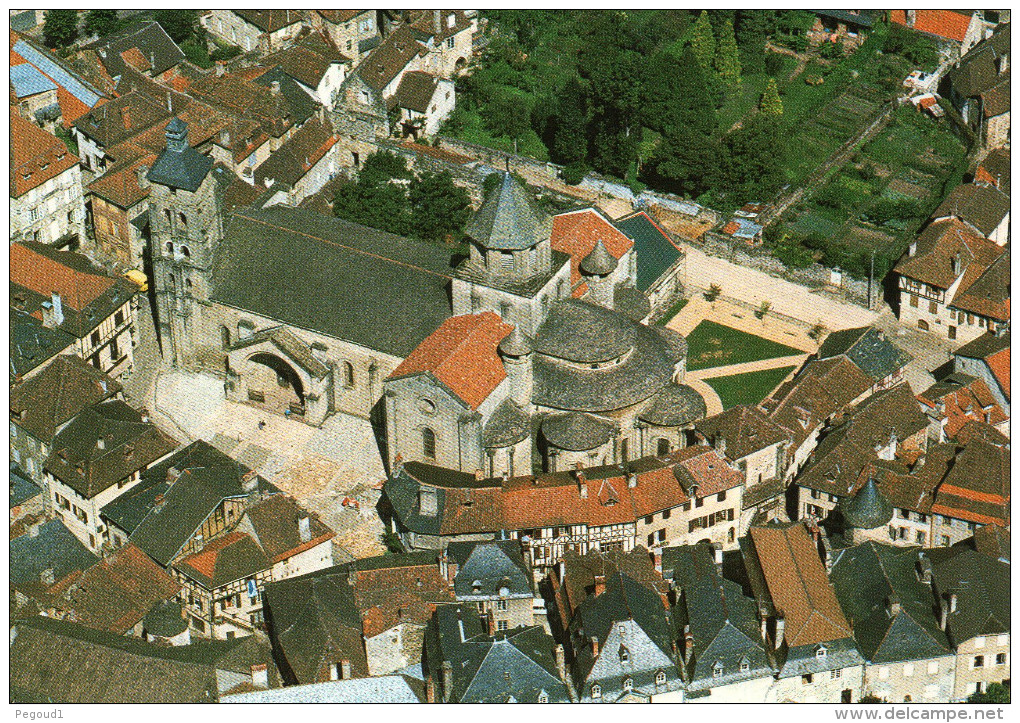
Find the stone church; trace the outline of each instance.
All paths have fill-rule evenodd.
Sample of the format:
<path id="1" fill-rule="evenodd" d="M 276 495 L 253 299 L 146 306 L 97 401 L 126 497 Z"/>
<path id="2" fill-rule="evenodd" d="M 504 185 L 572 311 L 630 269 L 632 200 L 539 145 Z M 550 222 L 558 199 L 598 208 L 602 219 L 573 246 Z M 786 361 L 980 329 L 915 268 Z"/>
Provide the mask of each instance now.
<path id="1" fill-rule="evenodd" d="M 389 461 L 416 459 L 451 468 L 494 475 L 530 472 L 533 464 L 551 470 L 616 462 L 685 446 L 685 432 L 706 413 L 703 399 L 684 383 L 686 343 L 678 333 L 640 323 L 649 313 L 648 301 L 600 240 L 578 266 L 586 285 L 584 299 L 572 298 L 570 255 L 550 248 L 551 219 L 507 173 L 465 228 L 471 250 L 467 255 L 288 206 L 232 205 L 231 183 L 211 161 L 187 145 L 187 126 L 176 119 L 167 127 L 167 147 L 149 170 L 156 315 L 163 350 L 179 367 L 222 377 L 229 399 L 318 425 L 336 411 L 373 420 Z"/>

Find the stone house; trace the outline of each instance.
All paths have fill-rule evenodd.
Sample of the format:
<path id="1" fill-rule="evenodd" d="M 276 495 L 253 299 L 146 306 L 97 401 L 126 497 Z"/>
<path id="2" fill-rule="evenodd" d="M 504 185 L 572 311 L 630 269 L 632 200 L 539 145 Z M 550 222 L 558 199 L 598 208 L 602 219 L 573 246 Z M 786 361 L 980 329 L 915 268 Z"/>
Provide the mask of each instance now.
<path id="1" fill-rule="evenodd" d="M 87 51 L 93 51 L 97 54 L 105 72 L 111 78 L 123 77 L 125 68 L 128 67 L 159 82 L 168 83 L 176 76 L 178 67 L 186 58 L 185 54 L 169 36 L 159 23 L 149 20 L 106 36 L 83 47 Z"/>
<path id="2" fill-rule="evenodd" d="M 425 61 L 425 70 L 446 79 L 451 79 L 465 71 L 473 53 L 473 40 L 477 21 L 470 16 L 470 11 L 458 10 L 423 10 L 412 14 L 409 20 L 409 26 L 415 37 L 426 48 Z"/>
<path id="3" fill-rule="evenodd" d="M 654 313 L 669 309 L 682 293 L 686 256 L 670 233 L 665 230 L 648 211 L 637 211 L 612 222 L 615 226 L 633 241 L 637 264 L 634 286 L 646 295 Z"/>
<path id="4" fill-rule="evenodd" d="M 1009 144 L 1010 133 L 1010 25 L 1008 22 L 997 27 L 994 32 L 964 54 L 947 76 L 949 99 L 966 124 L 974 131 L 984 148 L 998 148 Z"/>
<path id="5" fill-rule="evenodd" d="M 291 44 L 305 25 L 304 12 L 296 10 L 250 10 L 216 9 L 206 12 L 200 19 L 201 24 L 211 34 L 231 45 L 239 46 L 244 52 L 257 51 L 264 54 L 279 50 Z"/>
<path id="6" fill-rule="evenodd" d="M 931 551 L 932 575 L 932 588 L 936 598 L 940 627 L 946 634 L 956 652 L 955 685 L 951 700 L 956 703 L 977 692 L 985 692 L 990 683 L 1001 683 L 1010 680 L 1010 576 L 1009 563 L 963 547 Z"/>
<path id="7" fill-rule="evenodd" d="M 94 86 L 55 54 L 48 50 L 39 42 L 12 30 L 10 37 L 10 61 L 12 66 L 16 67 L 27 64 L 33 67 L 51 83 L 56 86 L 56 96 L 58 108 L 47 108 L 44 117 L 45 122 L 60 122 L 66 129 L 82 115 L 111 96 Z M 42 82 L 34 72 L 22 70 L 17 72 L 31 73 L 38 82 Z"/>
<path id="8" fill-rule="evenodd" d="M 29 240 L 61 248 L 67 247 L 76 248 L 84 234 L 85 211 L 79 160 L 60 140 L 23 118 L 12 108 L 10 118 L 11 140 L 10 171 L 10 239 L 15 240 Z"/>
<path id="9" fill-rule="evenodd" d="M 399 130 L 401 135 L 416 139 L 433 137 L 455 108 L 455 90 L 453 81 L 421 71 L 410 71 L 403 74 L 395 94 L 391 97 L 392 108 L 399 112 Z"/>
<path id="10" fill-rule="evenodd" d="M 95 266 L 83 255 L 55 249 L 35 242 L 15 243 L 10 248 L 11 307 L 41 319 L 43 327 L 63 331 L 74 339 L 74 353 L 98 369 L 115 378 L 132 367 L 135 338 L 135 297 L 139 287 L 124 278 L 109 276 Z"/>
<path id="11" fill-rule="evenodd" d="M 108 400 L 87 408 L 70 421 L 53 439 L 52 450 L 43 467 L 43 475 L 51 497 L 52 510 L 91 551 L 98 551 L 111 542 L 110 531 L 100 518 L 100 510 L 136 485 L 147 468 L 168 456 L 176 449 L 176 443 L 141 414 L 120 400 Z"/>
<path id="12" fill-rule="evenodd" d="M 841 608 L 810 534 L 802 523 L 791 523 L 784 526 L 752 527 L 747 537 L 741 540 L 744 563 L 758 606 L 763 635 L 773 650 L 777 668 L 776 678 L 764 702 L 855 703 L 864 693 L 864 658 L 857 648 L 850 625 Z"/>
<path id="13" fill-rule="evenodd" d="M 103 401 L 121 398 L 121 385 L 76 356 L 62 355 L 56 357 L 41 371 L 29 379 L 17 381 L 10 390 L 10 456 L 28 475 L 33 481 L 42 482 L 44 464 L 51 453 L 54 438 L 71 420 L 88 407 Z"/>
<path id="14" fill-rule="evenodd" d="M 810 42 L 817 44 L 827 42 L 840 42 L 846 47 L 853 50 L 860 46 L 867 38 L 875 22 L 877 14 L 874 10 L 818 10 L 813 12 L 817 16 L 814 25 L 807 31 L 807 37 Z"/>
<path id="15" fill-rule="evenodd" d="M 951 10 L 929 9 L 927 10 L 893 10 L 889 12 L 889 21 L 907 28 L 931 38 L 944 47 L 951 49 L 955 57 L 965 56 L 982 38 L 986 26 L 980 10 Z"/>
<path id="16" fill-rule="evenodd" d="M 685 685 L 678 668 L 679 657 L 664 597 L 622 572 L 603 579 L 596 578 L 594 593 L 579 604 L 570 623 L 569 642 L 572 652 L 571 672 L 579 701 L 583 703 L 649 702 L 683 702 Z"/>
<path id="17" fill-rule="evenodd" d="M 166 102 L 160 102 L 149 93 L 142 90 L 134 90 L 95 108 L 77 119 L 70 129 L 78 146 L 83 165 L 92 178 L 101 176 L 114 164 L 120 161 L 130 147 L 121 145 L 155 125 L 168 121 L 172 116 Z"/>
<path id="18" fill-rule="evenodd" d="M 278 67 L 291 78 L 314 100 L 327 110 L 331 110 L 335 95 L 350 71 L 352 63 L 351 56 L 342 53 L 316 33 L 300 39 L 296 45 L 277 52 L 264 58 L 260 64 L 265 67 Z"/>
<path id="19" fill-rule="evenodd" d="M 686 701 L 696 703 L 764 703 L 773 682 L 773 668 L 758 616 L 755 601 L 744 596 L 738 584 L 723 578 L 709 546 L 699 544 L 666 548 L 662 554 L 663 572 L 668 569 L 676 600 L 673 610 L 673 621 L 679 633 L 680 651 L 686 684 Z"/>
<path id="20" fill-rule="evenodd" d="M 115 163 L 101 176 L 88 185 L 96 245 L 102 254 L 127 268 L 142 268 L 149 243 L 148 199 L 149 185 L 146 175 L 157 155 L 149 153 L 122 163 Z"/>
<path id="21" fill-rule="evenodd" d="M 60 109 L 57 92 L 57 85 L 37 68 L 29 63 L 23 63 L 10 66 L 9 77 L 13 91 L 11 106 L 16 106 L 19 114 L 23 119 L 33 122 L 48 132 L 53 132 L 56 127 L 56 122 L 60 120 Z"/>
<path id="22" fill-rule="evenodd" d="M 60 519 L 33 521 L 22 534 L 10 538 L 9 545 L 9 576 L 11 595 L 11 619 L 36 616 L 50 600 L 60 599 L 66 590 L 100 559 L 87 549 L 75 535 L 71 533 Z"/>
<path id="23" fill-rule="evenodd" d="M 264 162 L 256 168 L 254 175 L 256 184 L 275 191 L 282 190 L 287 194 L 287 202 L 296 207 L 307 197 L 316 193 L 337 175 L 339 168 L 339 158 L 341 151 L 339 139 L 328 125 L 317 118 L 312 118 L 299 129 Z"/>
<path id="24" fill-rule="evenodd" d="M 315 10 L 309 13 L 308 21 L 312 28 L 325 33 L 337 50 L 353 60 L 355 65 L 381 43 L 381 30 L 377 18 L 378 10 Z"/>
<path id="25" fill-rule="evenodd" d="M 956 218 L 978 233 L 1000 246 L 1005 246 L 1010 238 L 1010 198 L 1009 193 L 990 183 L 980 183 L 976 182 L 962 184 L 953 189 L 932 215 L 931 219 L 937 221 L 950 218 Z"/>
<path id="26" fill-rule="evenodd" d="M 993 332 L 1009 322 L 1009 295 L 1008 272 L 1010 253 L 954 217 L 930 223 L 910 245 L 907 253 L 894 268 L 899 280 L 899 317 L 902 323 L 964 343 L 972 340 L 986 331 Z"/>
<path id="27" fill-rule="evenodd" d="M 558 644 L 539 626 L 517 627 L 511 630 L 500 630 L 486 627 L 467 603 L 438 607 L 426 635 L 423 671 L 426 676 L 426 695 L 428 702 L 460 703 L 565 703 L 574 701 L 567 681 L 563 646 Z"/>
<path id="28" fill-rule="evenodd" d="M 932 574 L 931 560 L 917 548 L 893 546 L 869 541 L 837 552 L 828 573 L 838 599 L 852 626 L 857 647 L 865 659 L 864 692 L 888 702 L 948 703 L 954 698 L 955 660 L 952 648 L 933 611 Z"/>
<path id="29" fill-rule="evenodd" d="M 883 331 L 874 327 L 860 327 L 832 332 L 827 335 L 817 353 L 817 359 L 824 360 L 832 358 L 843 357 L 849 360 L 874 381 L 871 393 L 894 386 L 902 381 L 905 368 L 913 359 L 912 355 L 899 348 L 888 339 Z"/>
<path id="30" fill-rule="evenodd" d="M 453 542 L 443 552 L 441 566 L 445 561 L 448 579 L 452 578 L 457 601 L 476 605 L 476 617 L 484 620 L 486 629 L 490 616 L 496 632 L 534 625 L 536 596 L 533 590 L 533 573 L 522 556 L 519 543 L 511 540 L 499 540 L 491 542 Z"/>

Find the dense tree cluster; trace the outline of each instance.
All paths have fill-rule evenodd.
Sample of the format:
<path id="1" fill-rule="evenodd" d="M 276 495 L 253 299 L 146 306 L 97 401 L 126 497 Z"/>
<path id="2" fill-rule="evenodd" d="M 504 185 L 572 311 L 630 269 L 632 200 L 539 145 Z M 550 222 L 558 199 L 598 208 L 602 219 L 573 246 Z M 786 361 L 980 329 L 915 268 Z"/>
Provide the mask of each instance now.
<path id="1" fill-rule="evenodd" d="M 379 152 L 369 157 L 360 171 L 357 180 L 341 185 L 334 198 L 333 214 L 341 218 L 399 235 L 407 235 L 427 241 L 449 243 L 458 239 L 470 216 L 470 201 L 466 191 L 453 183 L 451 175 L 445 171 L 440 173 L 424 172 L 416 174 L 410 170 L 404 157 L 388 152 Z"/>

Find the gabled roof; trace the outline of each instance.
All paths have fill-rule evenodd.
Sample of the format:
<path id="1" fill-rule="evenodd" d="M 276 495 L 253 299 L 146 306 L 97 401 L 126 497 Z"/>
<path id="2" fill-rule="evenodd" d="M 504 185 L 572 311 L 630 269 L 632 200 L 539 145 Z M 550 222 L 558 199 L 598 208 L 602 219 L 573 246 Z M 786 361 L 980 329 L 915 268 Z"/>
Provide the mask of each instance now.
<path id="1" fill-rule="evenodd" d="M 194 641 L 189 645 L 177 647 L 147 643 L 136 638 L 93 630 L 71 622 L 37 617 L 18 622 L 11 632 L 11 699 L 29 702 L 84 703 L 212 703 L 234 681 L 250 679 L 252 665 L 267 665 L 270 686 L 278 687 L 282 684 L 268 644 L 259 636 L 250 636 L 229 641 Z"/>
<path id="2" fill-rule="evenodd" d="M 293 10 L 251 10 L 235 9 L 234 13 L 264 32 L 271 33 L 281 29 L 304 21 L 304 17 L 301 11 Z"/>
<path id="3" fill-rule="evenodd" d="M 21 505 L 31 499 L 43 494 L 44 490 L 28 477 L 28 475 L 19 467 L 18 463 L 11 461 L 9 467 L 9 477 L 10 487 L 9 506 L 11 510 Z"/>
<path id="4" fill-rule="evenodd" d="M 139 181 L 144 169 L 145 174 L 158 157 L 156 153 L 144 153 L 139 156 L 129 158 L 110 167 L 104 174 L 87 185 L 88 192 L 124 209 L 129 209 L 148 198 L 150 191 L 147 185 L 143 188 Z"/>
<path id="5" fill-rule="evenodd" d="M 98 560 L 58 518 L 38 525 L 35 537 L 29 532 L 9 541 L 9 578 L 11 586 L 28 594 L 46 592 L 41 580 L 41 574 L 48 569 L 52 569 L 54 582 L 59 583 L 72 575 L 76 576 L 92 565 Z"/>
<path id="6" fill-rule="evenodd" d="M 993 356 L 1004 351 L 1008 352 L 1011 345 L 1011 333 L 1007 331 L 1001 335 L 986 333 L 963 345 L 954 352 L 954 356 L 988 360 Z"/>
<path id="7" fill-rule="evenodd" d="M 351 60 L 324 42 L 319 43 L 307 41 L 301 44 L 284 49 L 270 55 L 261 61 L 264 66 L 280 68 L 291 77 L 314 91 L 319 85 L 325 75 L 334 64 L 350 65 Z M 309 36 L 310 39 L 316 36 Z"/>
<path id="8" fill-rule="evenodd" d="M 185 58 L 185 54 L 157 22 L 147 21 L 102 38 L 86 47 L 97 52 L 106 71 L 112 78 L 123 74 L 125 64 L 141 72 L 150 72 L 153 76 L 157 76 L 181 63 Z"/>
<path id="9" fill-rule="evenodd" d="M 544 692 L 547 702 L 571 702 L 565 683 L 558 678 L 553 649 L 556 642 L 538 626 L 521 627 L 487 636 L 480 623 L 477 611 L 472 604 L 442 606 L 437 609 L 426 636 L 430 669 L 436 671 L 437 678 L 444 662 L 449 662 L 453 670 L 452 689 L 448 694 L 450 703 L 492 703 L 514 701 L 524 703 L 536 703 Z"/>
<path id="10" fill-rule="evenodd" d="M 77 74 L 70 70 L 50 52 L 39 47 L 32 42 L 12 32 L 11 36 L 10 63 L 14 66 L 27 62 L 36 68 L 57 85 L 57 95 L 64 123 L 69 124 L 98 104 L 103 100 L 103 96 L 80 78 Z"/>
<path id="11" fill-rule="evenodd" d="M 765 587 L 755 591 L 760 603 L 765 602 L 785 618 L 785 641 L 790 648 L 815 644 L 852 637 L 852 632 L 827 577 L 825 568 L 803 523 L 792 523 L 781 527 L 751 527 L 748 534 L 753 548 L 753 562 L 759 566 Z"/>
<path id="12" fill-rule="evenodd" d="M 1002 190 L 1005 194 L 1009 195 L 1011 186 L 1011 152 L 1009 148 L 997 148 L 990 151 L 987 156 L 983 159 L 976 170 L 973 182 L 990 184 Z"/>
<path id="13" fill-rule="evenodd" d="M 577 608 L 585 599 L 594 594 L 596 577 L 607 579 L 619 573 L 624 573 L 630 578 L 662 595 L 667 595 L 670 586 L 655 567 L 647 549 L 639 545 L 630 551 L 614 550 L 591 550 L 582 556 L 573 550 L 566 550 L 562 560 L 562 573 L 559 580 L 559 589 L 555 591 L 559 616 L 566 627 Z M 663 571 L 672 571 L 669 561 L 670 551 L 677 548 L 664 548 L 662 561 Z"/>
<path id="14" fill-rule="evenodd" d="M 168 141 L 167 145 L 150 169 L 147 176 L 150 182 L 168 186 L 175 189 L 181 189 L 193 192 L 197 190 L 213 165 L 213 160 L 209 157 L 201 154 L 187 143 L 187 125 L 176 116 L 167 127 L 166 132 Z M 172 140 L 174 136 L 181 138 L 176 143 Z"/>
<path id="15" fill-rule="evenodd" d="M 639 290 L 646 291 L 654 285 L 666 271 L 673 267 L 684 254 L 665 230 L 646 211 L 639 211 L 614 221 L 614 225 L 633 241 L 637 258 L 637 277 L 636 286 Z"/>
<path id="16" fill-rule="evenodd" d="M 915 17 L 913 24 L 909 24 L 906 10 L 890 10 L 890 21 L 895 23 L 929 35 L 954 41 L 961 44 L 965 39 L 972 20 L 973 12 L 965 12 L 950 10 L 918 10 L 911 11 Z"/>
<path id="17" fill-rule="evenodd" d="M 868 661 L 875 664 L 929 659 L 950 654 L 952 649 L 933 612 L 934 600 L 931 587 L 919 581 L 916 569 L 927 552 L 911 547 L 904 548 L 869 541 L 851 548 L 838 551 L 831 569 L 830 577 L 840 603 L 852 625 L 858 648 Z"/>
<path id="18" fill-rule="evenodd" d="M 66 350 L 76 342 L 75 337 L 59 328 L 46 328 L 41 321 L 23 311 L 11 308 L 9 313 L 10 325 L 9 329 L 10 351 L 9 363 L 12 376 L 15 381 L 31 372 Z"/>
<path id="19" fill-rule="evenodd" d="M 106 556 L 83 573 L 56 604 L 59 613 L 87 627 L 121 635 L 131 631 L 155 605 L 175 597 L 181 586 L 136 546 L 129 544 Z"/>
<path id="20" fill-rule="evenodd" d="M 55 90 L 57 87 L 55 83 L 34 66 L 27 63 L 23 63 L 19 65 L 11 65 L 9 71 L 9 80 L 14 89 L 15 97 L 19 99 L 45 92 Z"/>
<path id="21" fill-rule="evenodd" d="M 634 241 L 601 213 L 593 208 L 585 208 L 556 215 L 552 219 L 550 242 L 552 248 L 570 255 L 571 263 L 571 285 L 575 286 L 583 280 L 579 268 L 581 261 L 591 254 L 599 240 L 615 261 L 636 245 Z M 642 256 L 638 253 L 638 264 Z"/>
<path id="22" fill-rule="evenodd" d="M 964 97 L 972 97 L 980 95 L 999 83 L 1004 75 L 1008 80 L 1008 72 L 1000 74 L 998 64 L 1003 57 L 1008 59 L 1011 43 L 1011 24 L 1007 22 L 999 25 L 992 35 L 974 46 L 960 61 L 957 67 L 951 70 L 948 75 L 950 84 L 955 91 Z"/>
<path id="23" fill-rule="evenodd" d="M 512 331 L 512 327 L 490 310 L 477 314 L 457 316 L 446 320 L 413 350 L 388 378 L 392 380 L 427 372 L 440 382 L 471 409 L 477 409 L 507 376 L 498 352 L 499 343 Z"/>
<path id="24" fill-rule="evenodd" d="M 529 597 L 533 595 L 530 571 L 522 556 L 519 543 L 511 540 L 487 542 L 451 542 L 446 552 L 458 565 L 454 583 L 454 591 L 458 599 L 473 599 L 477 597 L 489 597 L 502 596 L 502 589 L 507 590 L 506 595 L 517 597 L 524 596 Z"/>
<path id="25" fill-rule="evenodd" d="M 235 581 L 254 576 L 258 573 L 269 569 L 272 564 L 260 546 L 247 534 L 235 531 L 206 543 L 201 550 L 174 563 L 174 569 L 202 585 L 205 589 L 213 591 Z"/>
<path id="26" fill-rule="evenodd" d="M 77 165 L 79 159 L 67 149 L 63 142 L 22 117 L 15 108 L 11 106 L 10 115 L 11 148 L 10 163 L 10 194 L 12 198 L 18 198 Z"/>
<path id="27" fill-rule="evenodd" d="M 718 446 L 724 441 L 726 457 L 733 460 L 740 460 L 755 452 L 773 445 L 781 444 L 790 438 L 788 432 L 771 420 L 757 407 L 742 405 L 704 419 L 695 422 L 695 429 L 713 445 Z"/>
<path id="28" fill-rule="evenodd" d="M 549 237 L 551 223 L 547 216 L 536 209 L 529 193 L 508 173 L 503 173 L 501 185 L 492 191 L 472 218 L 465 229 L 465 234 L 484 248 L 508 251 L 521 250 L 532 247 Z"/>
<path id="29" fill-rule="evenodd" d="M 947 290 L 962 274 L 967 276 L 957 289 L 958 296 L 995 260 L 1003 254 L 1004 250 L 993 242 L 987 239 L 956 218 L 951 218 L 930 222 L 916 239 L 916 252 L 912 256 L 908 254 L 899 261 L 894 270 L 898 274 Z M 955 274 L 953 268 L 954 256 L 958 261 L 959 265 Z"/>
<path id="30" fill-rule="evenodd" d="M 45 464 L 45 469 L 86 499 L 92 498 L 172 452 L 177 446 L 176 442 L 123 401 L 111 400 L 88 407 L 76 416 L 53 440 L 51 453 Z"/>
<path id="31" fill-rule="evenodd" d="M 381 93 L 411 62 L 417 55 L 426 53 L 424 46 L 416 40 L 409 26 L 403 25 L 392 33 L 365 58 L 361 62 L 354 74 L 376 92 Z"/>
<path id="32" fill-rule="evenodd" d="M 324 524 L 317 517 L 302 509 L 292 497 L 281 494 L 271 496 L 249 507 L 244 514 L 254 532 L 254 539 L 265 553 L 271 563 L 276 563 L 319 545 L 335 537 L 335 533 Z M 309 531 L 308 540 L 302 540 L 299 521 L 303 518 L 308 518 Z"/>
<path id="33" fill-rule="evenodd" d="M 904 368 L 913 358 L 910 354 L 893 344 L 882 331 L 874 327 L 862 327 L 829 333 L 818 352 L 818 359 L 825 359 L 837 356 L 846 356 L 875 381 L 879 382 Z"/>
<path id="34" fill-rule="evenodd" d="M 1010 197 L 1007 193 L 993 186 L 969 183 L 960 185 L 954 188 L 934 213 L 932 217 L 938 219 L 953 217 L 962 220 L 986 237 L 990 236 L 1010 213 Z"/>
<path id="35" fill-rule="evenodd" d="M 63 355 L 57 357 L 44 369 L 30 379 L 16 384 L 11 388 L 10 397 L 11 421 L 30 433 L 41 442 L 49 444 L 59 428 L 87 407 L 117 395 L 122 389 L 121 385 L 77 356 Z"/>
<path id="36" fill-rule="evenodd" d="M 429 105 L 436 91 L 439 81 L 438 77 L 422 71 L 409 71 L 404 73 L 392 100 L 393 105 L 427 115 L 429 109 Z"/>
<path id="37" fill-rule="evenodd" d="M 107 151 L 158 123 L 167 121 L 172 115 L 166 107 L 165 101 L 161 103 L 146 93 L 138 91 L 132 91 L 99 106 L 78 118 L 73 125 L 76 130 L 94 141 L 101 147 Z"/>
<path id="38" fill-rule="evenodd" d="M 954 438 L 967 423 L 974 420 L 994 425 L 998 425 L 1007 420 L 1008 416 L 997 403 L 988 386 L 983 379 L 955 372 L 916 396 L 919 402 L 925 406 L 927 414 L 936 419 L 945 419 L 944 431 L 947 437 Z"/>
<path id="39" fill-rule="evenodd" d="M 932 549 L 929 553 L 933 568 L 933 586 L 940 596 L 957 595 L 957 609 L 947 615 L 949 637 L 955 647 L 975 637 L 979 636 L 1009 633 L 1011 617 L 1011 575 L 1010 564 L 993 557 L 962 547 Z"/>
<path id="40" fill-rule="evenodd" d="M 223 696 L 219 702 L 249 704 L 276 703 L 290 704 L 297 703 L 339 704 L 356 703 L 389 704 L 426 703 L 424 682 L 406 675 L 395 674 L 375 677 L 338 680 L 266 690 L 260 690 Z"/>
<path id="41" fill-rule="evenodd" d="M 1010 318 L 1010 268 L 1011 250 L 1007 248 L 985 267 L 976 264 L 966 270 L 964 278 L 950 306 L 957 309 L 982 315 L 1003 322 L 1008 322 Z"/>

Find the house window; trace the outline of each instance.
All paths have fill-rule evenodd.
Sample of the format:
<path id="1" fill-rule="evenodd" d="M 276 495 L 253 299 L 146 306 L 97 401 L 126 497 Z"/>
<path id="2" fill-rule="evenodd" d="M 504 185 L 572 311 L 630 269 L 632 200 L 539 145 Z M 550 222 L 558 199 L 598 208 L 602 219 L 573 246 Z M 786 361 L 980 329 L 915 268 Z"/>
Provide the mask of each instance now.
<path id="1" fill-rule="evenodd" d="M 595 684 L 591 686 L 591 696 L 593 699 L 597 699 L 601 698 L 602 692 L 601 685 Z"/>
<path id="2" fill-rule="evenodd" d="M 929 313 L 933 314 L 937 314 L 938 310 L 938 303 L 935 301 L 929 301 Z"/>
<path id="3" fill-rule="evenodd" d="M 548 703 L 549 701 L 548 694 L 544 691 L 543 691 L 539 694 L 538 699 L 538 703 Z"/>
<path id="4" fill-rule="evenodd" d="M 630 658 L 629 651 L 625 646 L 621 645 L 619 649 L 619 657 L 621 662 L 627 662 Z"/>
<path id="5" fill-rule="evenodd" d="M 666 684 L 666 676 L 665 672 L 660 670 L 656 672 L 655 680 L 655 684 L 660 686 Z"/>
<path id="6" fill-rule="evenodd" d="M 825 658 L 827 654 L 827 650 L 824 646 L 820 646 L 816 652 L 816 658 Z"/>
<path id="7" fill-rule="evenodd" d="M 712 671 L 713 673 L 713 678 L 717 678 L 722 676 L 724 672 L 724 668 L 722 663 L 717 661 L 713 667 Z"/>
<path id="8" fill-rule="evenodd" d="M 90 342 L 92 346 L 97 346 L 100 341 L 100 335 L 98 331 L 92 333 L 90 338 Z"/>
<path id="9" fill-rule="evenodd" d="M 830 679 L 832 680 L 841 679 L 842 670 L 840 669 L 835 669 L 830 672 Z"/>
<path id="10" fill-rule="evenodd" d="M 657 456 L 663 456 L 669 454 L 670 450 L 670 444 L 668 439 L 660 437 L 657 442 Z"/>
<path id="11" fill-rule="evenodd" d="M 671 510 L 667 509 L 665 510 L 664 510 L 662 514 L 663 520 L 667 520 L 670 519 L 671 515 Z"/>
<path id="12" fill-rule="evenodd" d="M 508 610 L 508 600 L 497 600 L 496 607 L 497 611 L 504 612 Z"/>
<path id="13" fill-rule="evenodd" d="M 806 674 L 802 676 L 802 684 L 807 685 L 812 684 L 813 680 L 813 674 Z"/>
<path id="14" fill-rule="evenodd" d="M 725 500 L 726 498 L 726 490 L 719 492 L 717 496 L 717 501 L 721 502 Z"/>
<path id="15" fill-rule="evenodd" d="M 501 621 L 497 621 L 497 631 L 504 631 L 508 630 L 508 621 L 504 620 L 499 620 Z"/>
<path id="16" fill-rule="evenodd" d="M 909 294 L 909 303 L 911 307 L 916 308 L 919 306 L 919 297 L 915 294 Z"/>
<path id="17" fill-rule="evenodd" d="M 903 671 L 904 677 L 912 677 L 914 673 L 914 666 L 911 662 L 904 665 Z"/>
<path id="18" fill-rule="evenodd" d="M 1006 664 L 1006 657 L 1007 659 L 1006 653 L 996 653 L 995 664 L 997 666 L 1001 666 Z"/>
<path id="19" fill-rule="evenodd" d="M 750 667 L 747 658 L 742 658 L 740 661 L 740 672 L 748 672 Z"/>
<path id="20" fill-rule="evenodd" d="M 427 427 L 422 430 L 423 452 L 424 456 L 431 459 L 435 459 L 436 455 L 436 436 L 433 430 Z"/>
<path id="21" fill-rule="evenodd" d="M 124 322 L 124 315 L 123 311 L 117 311 L 114 317 L 115 325 L 118 326 L 122 325 Z"/>
<path id="22" fill-rule="evenodd" d="M 633 679 L 629 677 L 624 679 L 623 684 L 623 689 L 625 692 L 629 692 L 633 690 Z"/>
<path id="23" fill-rule="evenodd" d="M 353 388 L 355 385 L 355 374 L 353 364 L 346 361 L 343 364 L 343 380 L 345 388 Z"/>
<path id="24" fill-rule="evenodd" d="M 980 668 L 984 667 L 984 655 L 979 655 L 974 657 L 973 662 L 973 668 Z"/>
<path id="25" fill-rule="evenodd" d="M 446 44 L 448 49 L 453 49 L 454 47 L 455 40 L 452 36 L 446 40 Z"/>

